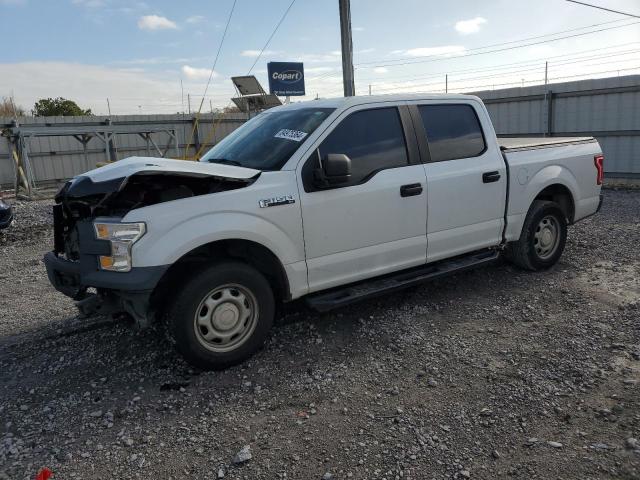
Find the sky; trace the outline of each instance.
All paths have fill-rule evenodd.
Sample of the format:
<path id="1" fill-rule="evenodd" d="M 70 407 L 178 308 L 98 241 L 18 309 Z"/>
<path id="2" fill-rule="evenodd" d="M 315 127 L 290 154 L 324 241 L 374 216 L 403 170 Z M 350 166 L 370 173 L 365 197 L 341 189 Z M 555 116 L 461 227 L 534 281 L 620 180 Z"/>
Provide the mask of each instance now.
<path id="1" fill-rule="evenodd" d="M 176 113 L 190 109 L 207 111 L 227 106 L 235 92 L 229 77 L 251 73 L 268 89 L 266 66 L 268 61 L 303 61 L 307 96 L 295 100 L 342 96 L 342 83 L 338 0 L 296 0 L 274 35 L 274 30 L 292 0 L 237 0 L 210 84 L 206 87 L 234 0 L 0 0 L 0 16 L 5 47 L 0 52 L 0 96 L 13 96 L 16 103 L 29 111 L 37 99 L 63 96 L 98 114 L 125 114 Z M 558 0 L 458 0 L 445 2 L 433 0 L 351 0 L 356 94 L 414 92 L 463 92 L 544 84 L 546 60 L 548 64 L 548 82 L 640 74 L 640 19 Z M 586 0 L 605 7 L 640 15 L 640 0 Z M 272 33 L 273 38 L 257 58 Z"/>

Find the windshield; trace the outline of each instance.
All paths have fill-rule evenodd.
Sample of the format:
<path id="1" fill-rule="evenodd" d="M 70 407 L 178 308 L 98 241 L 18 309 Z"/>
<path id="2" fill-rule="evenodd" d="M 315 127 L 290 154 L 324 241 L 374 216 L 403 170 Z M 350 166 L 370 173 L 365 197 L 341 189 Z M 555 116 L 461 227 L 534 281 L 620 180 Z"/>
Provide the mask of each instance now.
<path id="1" fill-rule="evenodd" d="M 223 139 L 201 158 L 202 162 L 222 163 L 262 170 L 278 170 L 284 165 L 302 143 L 306 137 L 314 131 L 329 115 L 335 109 L 329 108 L 305 108 L 299 109 L 263 112 L 247 122 Z"/>

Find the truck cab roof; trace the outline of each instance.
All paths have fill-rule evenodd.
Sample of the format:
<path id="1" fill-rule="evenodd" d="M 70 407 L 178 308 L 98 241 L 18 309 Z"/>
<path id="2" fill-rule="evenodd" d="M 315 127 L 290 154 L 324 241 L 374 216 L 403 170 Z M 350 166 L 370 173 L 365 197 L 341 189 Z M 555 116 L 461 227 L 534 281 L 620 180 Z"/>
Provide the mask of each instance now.
<path id="1" fill-rule="evenodd" d="M 271 110 L 278 111 L 286 109 L 313 108 L 333 108 L 342 110 L 350 107 L 369 104 L 387 102 L 395 102 L 426 100 L 449 101 L 458 101 L 462 100 L 471 101 L 481 101 L 478 97 L 472 95 L 454 94 L 420 93 L 412 94 L 401 94 L 369 95 L 320 99 L 293 103 L 275 107 Z"/>

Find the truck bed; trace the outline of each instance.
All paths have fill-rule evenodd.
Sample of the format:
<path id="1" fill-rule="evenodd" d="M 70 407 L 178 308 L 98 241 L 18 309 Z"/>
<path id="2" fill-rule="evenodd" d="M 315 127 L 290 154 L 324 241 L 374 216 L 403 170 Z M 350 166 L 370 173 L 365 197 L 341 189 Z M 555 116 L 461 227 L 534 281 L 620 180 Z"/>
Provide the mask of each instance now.
<path id="1" fill-rule="evenodd" d="M 596 141 L 593 137 L 498 137 L 498 144 L 501 150 L 506 151 L 526 150 L 542 148 L 546 148 L 563 145 L 585 143 Z"/>

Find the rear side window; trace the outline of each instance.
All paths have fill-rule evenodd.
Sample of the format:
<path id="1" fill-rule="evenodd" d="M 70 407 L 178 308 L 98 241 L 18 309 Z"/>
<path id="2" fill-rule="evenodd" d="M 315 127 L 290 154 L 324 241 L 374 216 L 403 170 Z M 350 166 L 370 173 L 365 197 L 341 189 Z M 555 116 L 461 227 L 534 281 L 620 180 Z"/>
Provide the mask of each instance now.
<path id="1" fill-rule="evenodd" d="M 345 154 L 351 159 L 352 171 L 350 185 L 358 184 L 374 173 L 380 170 L 408 165 L 408 156 L 400 116 L 396 107 L 360 111 L 351 114 L 338 125 L 321 144 L 319 148 L 320 158 L 324 158 L 329 154 Z"/>
<path id="2" fill-rule="evenodd" d="M 474 110 L 470 105 L 458 104 L 451 104 L 447 105 L 423 105 L 418 107 L 423 122 L 427 137 L 431 161 L 442 161 L 472 157 L 480 155 L 485 149 L 485 143 L 481 127 L 477 116 Z"/>

